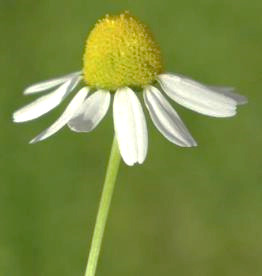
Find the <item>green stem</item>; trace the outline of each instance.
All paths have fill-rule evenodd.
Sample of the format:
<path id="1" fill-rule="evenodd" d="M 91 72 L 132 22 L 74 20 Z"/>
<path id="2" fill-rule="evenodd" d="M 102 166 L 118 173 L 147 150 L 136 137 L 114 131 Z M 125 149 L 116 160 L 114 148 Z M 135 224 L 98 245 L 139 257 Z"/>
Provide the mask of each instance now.
<path id="1" fill-rule="evenodd" d="M 92 239 L 90 252 L 89 254 L 88 261 L 86 269 L 85 276 L 94 276 L 96 272 L 96 269 L 102 242 L 103 236 L 108 215 L 111 201 L 116 180 L 120 164 L 121 158 L 116 138 L 114 138 L 111 150 L 110 158 L 108 164 L 104 185 L 100 202 L 97 216 L 93 235 Z"/>

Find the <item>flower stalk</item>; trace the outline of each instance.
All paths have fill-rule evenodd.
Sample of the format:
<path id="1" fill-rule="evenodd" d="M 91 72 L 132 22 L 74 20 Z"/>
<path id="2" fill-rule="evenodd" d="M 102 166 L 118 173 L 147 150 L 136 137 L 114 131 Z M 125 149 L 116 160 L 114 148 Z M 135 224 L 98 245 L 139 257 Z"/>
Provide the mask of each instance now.
<path id="1" fill-rule="evenodd" d="M 112 197 L 117 176 L 121 159 L 121 158 L 116 137 L 114 137 L 109 160 L 107 168 L 105 180 L 99 206 L 93 235 L 92 239 L 91 246 L 86 269 L 85 276 L 94 276 L 95 274 L 102 243 L 105 228 L 109 211 Z"/>

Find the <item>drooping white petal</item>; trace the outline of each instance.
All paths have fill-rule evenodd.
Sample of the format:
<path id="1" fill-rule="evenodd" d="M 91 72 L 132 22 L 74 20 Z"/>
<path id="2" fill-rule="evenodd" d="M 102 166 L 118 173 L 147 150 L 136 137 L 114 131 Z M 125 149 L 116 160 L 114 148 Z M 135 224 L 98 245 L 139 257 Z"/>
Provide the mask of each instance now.
<path id="1" fill-rule="evenodd" d="M 150 114 L 151 119 L 158 130 L 170 141 L 182 147 L 189 147 L 196 146 L 197 144 L 185 126 L 177 113 L 172 107 L 169 103 L 160 92 L 158 89 L 152 86 L 147 86 L 143 93 L 145 103 L 148 110 Z"/>
<path id="2" fill-rule="evenodd" d="M 230 98 L 231 98 L 236 101 L 238 105 L 242 105 L 247 103 L 248 101 L 246 97 L 235 92 L 235 88 L 231 87 L 212 86 L 211 86 L 208 87 L 218 92 Z"/>
<path id="3" fill-rule="evenodd" d="M 83 103 L 88 93 L 88 90 L 84 87 L 79 91 L 71 101 L 63 113 L 52 125 L 29 142 L 31 143 L 35 143 L 45 139 L 56 133 L 59 130 L 68 123 L 68 122 L 74 115 L 77 111 L 78 109 Z"/>
<path id="4" fill-rule="evenodd" d="M 75 76 L 75 77 L 67 81 L 59 87 L 54 91 L 49 93 L 49 94 L 42 96 L 36 100 L 29 104 L 14 112 L 13 117 L 14 122 L 23 122 L 27 121 L 32 120 L 39 117 L 53 109 L 61 103 L 64 99 L 76 86 L 79 82 L 80 81 L 80 77 L 79 76 Z"/>
<path id="5" fill-rule="evenodd" d="M 102 90 L 98 90 L 89 97 L 86 99 L 77 112 L 68 123 L 69 128 L 74 131 L 77 132 L 89 132 L 93 130 L 100 122 L 104 117 L 108 110 L 110 103 L 110 92 L 108 91 Z"/>
<path id="6" fill-rule="evenodd" d="M 55 87 L 61 84 L 74 77 L 79 76 L 81 75 L 81 71 L 78 71 L 67 75 L 52 79 L 37 83 L 30 86 L 25 89 L 23 93 L 26 95 L 42 92 Z"/>
<path id="7" fill-rule="evenodd" d="M 136 95 L 130 88 L 126 87 L 117 90 L 114 99 L 113 110 L 114 126 L 117 139 L 121 155 L 124 161 L 127 165 L 131 166 L 137 163 L 141 164 L 145 160 L 147 152 L 148 143 L 148 139 L 146 122 L 142 107 Z"/>
<path id="8" fill-rule="evenodd" d="M 183 106 L 187 108 L 202 114 L 210 116 L 219 117 L 228 117 L 236 115 L 236 108 L 237 102 L 233 99 L 208 87 L 186 77 L 178 75 L 167 74 L 163 74 L 158 76 L 158 80 L 162 88 L 167 95 L 172 99 Z"/>

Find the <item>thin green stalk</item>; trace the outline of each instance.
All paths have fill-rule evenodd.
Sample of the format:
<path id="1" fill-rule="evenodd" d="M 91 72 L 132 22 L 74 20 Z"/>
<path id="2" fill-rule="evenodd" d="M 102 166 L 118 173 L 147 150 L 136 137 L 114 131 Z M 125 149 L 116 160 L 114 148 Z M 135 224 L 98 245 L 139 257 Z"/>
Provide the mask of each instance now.
<path id="1" fill-rule="evenodd" d="M 86 269 L 85 276 L 95 276 L 96 270 L 104 232 L 109 210 L 114 188 L 120 164 L 121 158 L 116 138 L 114 138 L 111 150 L 111 152 L 107 168 L 105 180 L 103 189 L 96 220 L 94 231 L 92 239 L 91 246 Z"/>

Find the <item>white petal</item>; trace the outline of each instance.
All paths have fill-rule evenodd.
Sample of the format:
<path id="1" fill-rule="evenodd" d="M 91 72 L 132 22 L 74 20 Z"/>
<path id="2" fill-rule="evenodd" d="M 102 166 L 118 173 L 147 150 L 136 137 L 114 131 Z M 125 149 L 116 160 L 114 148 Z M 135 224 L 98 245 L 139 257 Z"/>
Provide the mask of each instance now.
<path id="1" fill-rule="evenodd" d="M 228 117 L 236 115 L 236 108 L 237 102 L 233 99 L 216 91 L 215 90 L 183 76 L 177 75 L 166 74 L 158 75 L 158 80 L 162 88 L 167 95 L 172 99 L 185 107 L 205 115 L 217 117 Z"/>
<path id="2" fill-rule="evenodd" d="M 147 128 L 144 114 L 140 103 L 136 95 L 130 88 L 126 87 L 117 90 L 114 99 L 113 109 L 114 125 L 116 135 L 119 146 L 120 152 L 123 159 L 127 165 L 131 166 L 137 163 L 141 164 L 145 160 L 147 152 L 148 142 Z"/>
<path id="3" fill-rule="evenodd" d="M 71 101 L 63 113 L 54 124 L 53 124 L 36 137 L 29 142 L 31 143 L 35 143 L 45 139 L 56 133 L 59 130 L 68 123 L 68 121 L 72 118 L 84 101 L 88 93 L 86 86 L 79 91 Z"/>
<path id="4" fill-rule="evenodd" d="M 80 71 L 79 71 L 61 77 L 48 80 L 34 84 L 26 88 L 23 93 L 26 95 L 31 94 L 32 94 L 48 90 L 49 89 L 53 88 L 59 85 L 72 78 L 73 77 L 80 76 L 82 72 Z"/>
<path id="5" fill-rule="evenodd" d="M 152 120 L 158 130 L 170 141 L 182 147 L 189 147 L 196 146 L 197 144 L 185 126 L 177 113 L 163 96 L 158 89 L 152 86 L 149 86 L 145 88 L 143 95 L 146 106 L 149 111 Z"/>
<path id="6" fill-rule="evenodd" d="M 68 123 L 68 125 L 70 129 L 76 132 L 89 132 L 93 130 L 99 123 L 104 117 L 108 110 L 110 103 L 110 92 L 108 91 L 102 90 L 98 90 L 85 100 L 85 101 L 81 106 L 78 111 L 74 116 Z"/>
<path id="7" fill-rule="evenodd" d="M 16 111 L 13 115 L 13 118 L 14 122 L 23 122 L 27 121 L 32 120 L 39 117 L 53 109 L 60 104 L 63 100 L 75 87 L 79 82 L 81 77 L 77 76 L 67 81 L 54 91 L 50 93 L 39 98 L 33 102 Z"/>
<path id="8" fill-rule="evenodd" d="M 212 86 L 209 86 L 209 88 L 214 90 L 230 98 L 231 98 L 236 101 L 238 105 L 242 105 L 247 103 L 248 101 L 246 97 L 237 93 L 235 93 L 235 88 L 231 87 Z"/>

